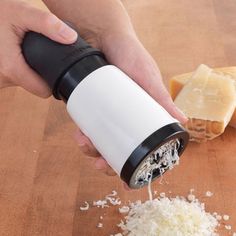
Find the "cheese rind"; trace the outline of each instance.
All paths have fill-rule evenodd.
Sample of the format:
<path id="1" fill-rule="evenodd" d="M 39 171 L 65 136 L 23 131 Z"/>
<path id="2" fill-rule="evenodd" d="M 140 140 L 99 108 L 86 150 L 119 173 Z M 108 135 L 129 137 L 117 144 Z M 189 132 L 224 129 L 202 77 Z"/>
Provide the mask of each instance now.
<path id="1" fill-rule="evenodd" d="M 218 73 L 213 72 L 210 68 L 204 65 L 200 65 L 196 71 L 188 81 L 179 93 L 174 101 L 176 105 L 189 119 L 186 125 L 191 137 L 191 140 L 199 142 L 210 140 L 218 136 L 223 133 L 235 110 L 236 98 L 235 81 L 229 77 Z"/>
<path id="2" fill-rule="evenodd" d="M 182 89 L 183 87 L 189 80 L 193 74 L 193 72 L 189 72 L 191 73 L 186 73 L 172 77 L 169 81 L 169 87 L 171 96 L 173 101 Z M 215 73 L 227 76 L 236 81 L 236 67 L 223 67 L 221 68 L 216 68 L 212 71 L 215 72 Z M 235 128 L 236 128 L 236 109 L 233 114 L 229 123 L 229 125 Z"/>

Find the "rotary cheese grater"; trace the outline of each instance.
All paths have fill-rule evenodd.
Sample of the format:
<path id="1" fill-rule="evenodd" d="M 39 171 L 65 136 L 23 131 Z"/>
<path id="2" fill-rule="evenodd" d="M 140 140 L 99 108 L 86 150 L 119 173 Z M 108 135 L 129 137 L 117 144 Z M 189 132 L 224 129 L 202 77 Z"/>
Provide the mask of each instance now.
<path id="1" fill-rule="evenodd" d="M 132 188 L 139 188 L 148 183 L 150 178 L 154 179 L 162 174 L 169 169 L 170 164 L 174 164 L 178 159 L 177 157 L 182 154 L 188 142 L 189 136 L 185 129 L 161 106 L 146 92 L 122 71 L 114 65 L 110 65 L 106 60 L 105 56 L 98 50 L 92 47 L 79 36 L 76 42 L 70 45 L 63 45 L 53 41 L 39 33 L 31 32 L 27 32 L 22 44 L 23 54 L 27 63 L 45 80 L 51 89 L 55 98 L 64 101 L 68 112 L 74 121 L 80 128 L 84 134 L 88 136 L 96 148 L 121 178 L 124 181 Z"/>

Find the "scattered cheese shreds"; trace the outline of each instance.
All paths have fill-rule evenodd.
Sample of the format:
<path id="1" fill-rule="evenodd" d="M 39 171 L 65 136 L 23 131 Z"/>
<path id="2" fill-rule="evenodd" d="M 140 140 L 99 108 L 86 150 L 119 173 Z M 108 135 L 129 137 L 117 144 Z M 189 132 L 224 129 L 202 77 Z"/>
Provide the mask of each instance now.
<path id="1" fill-rule="evenodd" d="M 232 226 L 231 228 L 231 225 L 225 225 L 225 229 L 227 230 L 231 230 Z"/>
<path id="2" fill-rule="evenodd" d="M 166 195 L 164 192 L 161 192 L 160 195 L 160 197 L 164 198 Z"/>
<path id="3" fill-rule="evenodd" d="M 128 214 L 125 218 L 125 223 L 121 222 L 119 226 L 124 232 L 125 235 L 132 236 L 142 236 L 146 235 L 151 236 L 155 236 L 159 235 L 164 236 L 176 235 L 181 236 L 215 236 L 219 235 L 215 231 L 218 224 L 217 220 L 212 214 L 205 212 L 204 205 L 197 201 L 192 202 L 188 202 L 185 198 L 181 197 L 171 198 L 164 197 L 164 198 L 155 199 L 152 201 L 147 201 L 143 203 L 139 201 L 135 203 L 131 203 L 130 210 Z"/>
<path id="4" fill-rule="evenodd" d="M 208 190 L 205 194 L 206 197 L 212 197 L 213 195 L 213 193 L 209 191 Z"/>
<path id="5" fill-rule="evenodd" d="M 196 199 L 195 195 L 194 195 L 190 193 L 187 197 L 187 199 L 191 202 L 195 200 Z"/>
<path id="6" fill-rule="evenodd" d="M 104 227 L 103 226 L 103 224 L 102 223 L 98 223 L 97 227 L 100 228 Z"/>
<path id="7" fill-rule="evenodd" d="M 106 197 L 106 201 L 107 199 L 110 203 L 110 204 L 115 206 L 116 205 L 120 205 L 121 203 L 120 199 L 118 198 Z"/>
<path id="8" fill-rule="evenodd" d="M 117 194 L 117 191 L 113 190 L 112 193 L 107 195 L 108 196 L 117 196 L 118 192 Z"/>
<path id="9" fill-rule="evenodd" d="M 125 222 L 122 221 L 118 226 L 123 230 L 123 233 L 117 233 L 109 236 L 124 236 L 122 235 L 131 236 L 174 236 L 220 236 L 216 233 L 216 229 L 222 219 L 226 221 L 230 218 L 227 214 L 222 216 L 215 212 L 211 214 L 205 211 L 205 204 L 200 202 L 193 193 L 195 189 L 190 189 L 190 192 L 186 198 L 182 197 L 168 198 L 164 192 L 160 193 L 158 198 L 152 200 L 152 192 L 149 188 L 151 196 L 149 200 L 143 203 L 139 200 L 134 203 L 130 202 L 128 206 L 123 206 L 118 209 L 121 214 L 127 214 L 125 217 Z M 93 201 L 93 206 L 102 208 L 109 207 L 109 204 L 114 206 L 122 203 L 116 191 L 113 190 L 111 194 L 106 195 L 104 200 Z M 89 203 L 85 201 L 84 204 L 80 208 L 81 211 L 87 211 L 90 207 Z M 225 229 L 229 231 L 230 235 L 236 236 L 236 232 L 231 234 L 232 225 L 224 225 Z M 97 228 L 103 228 L 103 223 L 99 222 Z M 207 190 L 206 195 L 213 195 L 211 192 Z M 103 221 L 103 215 L 98 218 Z M 153 194 L 157 194 L 156 190 Z"/>
<path id="10" fill-rule="evenodd" d="M 81 206 L 80 209 L 82 211 L 87 211 L 89 209 L 89 205 L 87 201 L 85 201 L 84 204 L 84 206 Z"/>
<path id="11" fill-rule="evenodd" d="M 230 220 L 229 219 L 229 215 L 223 215 L 223 219 L 226 221 Z"/>
<path id="12" fill-rule="evenodd" d="M 94 201 L 93 204 L 93 206 L 102 207 L 100 208 L 110 207 L 107 205 L 107 201 L 105 200 L 97 200 L 99 201 Z"/>
<path id="13" fill-rule="evenodd" d="M 195 190 L 196 189 L 192 188 L 190 190 L 190 194 L 192 194 Z"/>
<path id="14" fill-rule="evenodd" d="M 128 213 L 130 209 L 128 206 L 124 206 L 120 208 L 119 207 L 119 211 L 121 214 Z"/>

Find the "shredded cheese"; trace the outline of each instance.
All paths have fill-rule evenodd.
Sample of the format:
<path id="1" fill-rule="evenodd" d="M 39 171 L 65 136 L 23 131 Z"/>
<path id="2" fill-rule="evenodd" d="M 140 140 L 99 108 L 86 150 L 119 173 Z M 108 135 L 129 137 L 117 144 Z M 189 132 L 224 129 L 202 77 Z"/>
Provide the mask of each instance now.
<path id="1" fill-rule="evenodd" d="M 230 220 L 229 219 L 229 215 L 223 215 L 223 219 L 226 221 Z"/>
<path id="2" fill-rule="evenodd" d="M 190 193 L 187 197 L 187 199 L 191 202 L 193 202 L 195 199 L 196 198 L 195 195 L 191 194 Z"/>
<path id="3" fill-rule="evenodd" d="M 205 194 L 206 197 L 212 197 L 213 195 L 213 193 L 209 191 L 208 190 Z"/>
<path id="4" fill-rule="evenodd" d="M 98 208 L 100 207 L 102 208 L 109 207 L 108 203 L 109 203 L 114 206 L 116 205 L 120 205 L 121 203 L 121 201 L 119 197 L 117 197 L 117 193 L 118 194 L 114 189 L 112 192 L 112 193 L 105 196 L 105 199 L 101 200 L 98 200 L 93 202 L 93 206 L 97 206 Z"/>
<path id="5" fill-rule="evenodd" d="M 103 226 L 103 224 L 102 223 L 98 223 L 97 227 L 100 228 L 104 227 Z"/>
<path id="6" fill-rule="evenodd" d="M 126 213 L 128 213 L 130 209 L 128 206 L 124 206 L 120 208 L 119 207 L 119 212 L 123 214 Z"/>
<path id="7" fill-rule="evenodd" d="M 173 140 L 171 140 L 165 143 L 146 158 L 139 168 L 135 177 L 135 181 L 136 185 L 142 186 L 147 183 L 147 185 L 150 181 L 150 178 L 159 176 L 163 177 L 162 176 L 166 170 L 171 169 L 175 166 L 179 164 L 179 157 L 178 152 L 180 145 L 180 141 L 177 139 Z"/>
<path id="8" fill-rule="evenodd" d="M 232 226 L 231 228 L 231 225 L 225 225 L 225 229 L 227 230 L 231 230 Z"/>
<path id="9" fill-rule="evenodd" d="M 87 201 L 84 202 L 85 205 L 80 207 L 80 210 L 83 211 L 87 211 L 89 209 L 89 205 Z"/>
<path id="10" fill-rule="evenodd" d="M 121 222 L 119 226 L 124 232 L 125 235 L 132 236 L 170 236 L 174 235 L 183 236 L 215 236 L 219 235 L 215 231 L 218 224 L 217 219 L 211 214 L 206 212 L 204 208 L 204 204 L 201 204 L 199 201 L 189 202 L 183 197 L 169 198 L 165 197 L 163 198 L 155 199 L 151 202 L 150 200 L 143 203 L 139 201 L 135 203 L 131 203 L 129 212 L 125 219 L 125 222 Z"/>
<path id="11" fill-rule="evenodd" d="M 97 200 L 99 201 L 94 201 L 93 204 L 93 206 L 97 206 L 98 208 L 101 207 L 102 208 L 109 207 L 107 204 L 107 200 Z"/>
<path id="12" fill-rule="evenodd" d="M 139 200 L 133 203 L 131 201 L 128 206 L 123 206 L 118 209 L 121 214 L 126 214 L 125 219 L 118 225 L 123 232 L 111 235 L 109 236 L 189 236 L 219 236 L 216 231 L 217 227 L 221 220 L 227 221 L 230 217 L 227 215 L 220 216 L 216 211 L 212 214 L 205 211 L 205 205 L 198 200 L 193 193 L 195 189 L 190 189 L 190 192 L 186 198 L 182 197 L 168 198 L 164 192 L 160 193 L 158 198 L 153 199 L 151 188 L 151 178 L 149 178 L 149 200 L 143 203 Z M 103 208 L 111 206 L 120 205 L 121 201 L 116 191 L 113 190 L 111 194 L 106 195 L 103 200 L 94 201 L 92 205 L 95 207 Z M 236 233 L 232 233 L 232 225 L 224 225 L 224 227 L 232 236 L 236 236 Z M 85 201 L 83 206 L 79 207 L 81 211 L 85 211 L 89 210 L 89 203 Z M 103 228 L 103 223 L 99 222 L 96 228 Z M 103 216 L 99 216 L 99 221 L 103 221 Z M 157 195 L 157 190 L 153 192 Z"/>
<path id="13" fill-rule="evenodd" d="M 117 194 L 117 191 L 113 190 L 112 193 L 107 195 L 106 197 L 112 197 L 117 196 L 118 192 Z"/>
<path id="14" fill-rule="evenodd" d="M 165 198 L 163 197 L 167 197 L 166 196 L 165 192 L 161 192 L 160 195 L 160 197 Z"/>
<path id="15" fill-rule="evenodd" d="M 115 206 L 116 205 L 120 205 L 121 203 L 120 199 L 118 198 L 106 197 L 106 198 L 110 203 L 111 205 Z"/>

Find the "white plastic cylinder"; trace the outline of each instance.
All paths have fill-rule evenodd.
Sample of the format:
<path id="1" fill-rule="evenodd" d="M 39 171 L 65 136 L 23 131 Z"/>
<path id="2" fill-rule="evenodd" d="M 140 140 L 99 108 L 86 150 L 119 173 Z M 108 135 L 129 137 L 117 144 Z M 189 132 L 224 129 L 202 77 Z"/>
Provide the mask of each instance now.
<path id="1" fill-rule="evenodd" d="M 172 116 L 138 85 L 124 73 L 116 67 L 111 65 L 107 65 L 94 71 L 79 83 L 70 96 L 67 103 L 67 110 L 74 121 L 80 128 L 84 134 L 88 136 L 97 149 L 119 176 L 125 162 L 138 145 L 140 145 L 147 137 L 160 128 L 169 124 L 178 122 Z"/>

